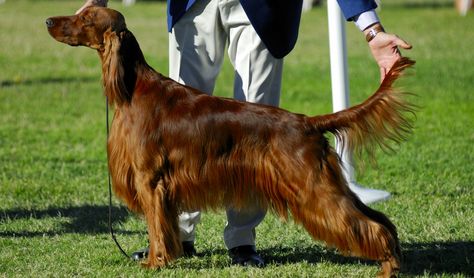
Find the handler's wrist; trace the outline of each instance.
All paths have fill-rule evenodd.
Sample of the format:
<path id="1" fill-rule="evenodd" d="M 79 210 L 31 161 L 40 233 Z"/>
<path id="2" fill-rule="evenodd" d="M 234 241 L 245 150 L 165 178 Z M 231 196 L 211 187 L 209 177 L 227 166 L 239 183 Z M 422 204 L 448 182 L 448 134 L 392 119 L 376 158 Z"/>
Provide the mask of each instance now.
<path id="1" fill-rule="evenodd" d="M 370 26 L 364 30 L 365 38 L 366 36 L 366 41 L 369 42 L 373 40 L 378 34 L 385 31 L 383 27 L 380 23 L 377 23 Z"/>

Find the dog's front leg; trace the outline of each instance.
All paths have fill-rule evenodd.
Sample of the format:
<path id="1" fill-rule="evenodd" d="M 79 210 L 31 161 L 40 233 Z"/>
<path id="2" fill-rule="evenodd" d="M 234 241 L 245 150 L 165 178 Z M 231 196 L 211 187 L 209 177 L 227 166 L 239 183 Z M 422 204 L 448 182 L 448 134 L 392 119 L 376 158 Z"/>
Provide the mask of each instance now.
<path id="1" fill-rule="evenodd" d="M 178 218 L 176 207 L 170 200 L 162 179 L 154 185 L 148 186 L 149 190 L 145 190 L 141 196 L 143 208 L 147 224 L 150 245 L 148 261 L 144 263 L 144 267 L 155 268 L 163 267 L 177 258 L 182 254 L 182 246 L 179 237 L 179 229 L 177 219 Z"/>

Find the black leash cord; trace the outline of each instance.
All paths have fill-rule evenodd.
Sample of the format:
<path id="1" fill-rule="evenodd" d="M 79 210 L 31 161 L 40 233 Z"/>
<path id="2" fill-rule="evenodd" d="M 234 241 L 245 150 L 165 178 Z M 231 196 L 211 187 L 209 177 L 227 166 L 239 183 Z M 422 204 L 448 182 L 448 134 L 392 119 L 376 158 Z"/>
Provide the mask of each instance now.
<path id="1" fill-rule="evenodd" d="M 110 170 L 108 170 L 108 178 L 109 198 L 109 229 L 111 236 L 114 241 L 116 245 L 123 255 L 129 259 L 131 259 L 131 258 L 123 249 L 116 239 L 112 225 L 112 188 Z M 107 142 L 108 144 L 109 132 L 109 110 L 108 99 L 106 96 L 106 128 Z M 107 150 L 107 163 L 109 160 L 109 155 Z M 107 169 L 109 169 L 108 165 L 107 164 Z"/>

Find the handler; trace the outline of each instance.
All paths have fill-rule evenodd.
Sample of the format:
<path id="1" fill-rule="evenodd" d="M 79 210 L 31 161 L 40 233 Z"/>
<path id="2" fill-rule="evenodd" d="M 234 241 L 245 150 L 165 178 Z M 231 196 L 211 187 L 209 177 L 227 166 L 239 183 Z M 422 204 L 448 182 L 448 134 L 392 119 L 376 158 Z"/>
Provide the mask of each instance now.
<path id="1" fill-rule="evenodd" d="M 283 65 L 283 59 L 293 48 L 297 39 L 303 0 L 168 0 L 169 62 L 169 74 L 171 78 L 183 84 L 191 86 L 211 95 L 222 64 L 226 45 L 228 49 L 228 55 L 235 71 L 234 88 L 234 99 L 276 106 L 279 106 Z M 397 59 L 401 56 L 398 47 L 409 50 L 412 46 L 395 35 L 385 33 L 378 17 L 374 10 L 377 6 L 374 0 L 338 0 L 346 20 L 355 22 L 356 26 L 363 32 L 373 56 L 379 67 L 382 79 Z M 224 231 L 224 240 L 233 264 L 262 267 L 266 264 L 263 259 L 257 252 L 255 246 L 255 228 L 263 219 L 266 212 L 257 208 L 249 208 L 244 211 L 236 211 L 230 208 L 226 212 L 228 221 Z M 196 254 L 194 246 L 196 225 L 200 220 L 200 211 L 184 212 L 179 216 L 180 234 L 185 254 L 189 256 Z M 386 199 L 390 193 L 380 190 L 356 187 L 352 189 L 359 197 L 366 204 Z M 76 13 L 91 5 L 106 6 L 108 0 L 88 0 Z M 132 257 L 138 260 L 147 256 L 148 248 L 133 253 Z"/>

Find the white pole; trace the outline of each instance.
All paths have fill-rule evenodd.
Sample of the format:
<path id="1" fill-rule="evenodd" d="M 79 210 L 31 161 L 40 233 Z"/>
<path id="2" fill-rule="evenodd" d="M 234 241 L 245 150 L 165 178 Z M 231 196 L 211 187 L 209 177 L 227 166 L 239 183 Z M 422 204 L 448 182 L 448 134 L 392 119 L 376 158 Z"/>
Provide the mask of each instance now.
<path id="1" fill-rule="evenodd" d="M 339 6 L 336 0 L 327 0 L 328 12 L 328 19 L 329 37 L 330 51 L 331 73 L 333 111 L 336 112 L 345 109 L 349 106 L 349 83 L 347 69 L 346 37 L 345 28 L 345 21 Z"/>
<path id="2" fill-rule="evenodd" d="M 343 17 L 342 12 L 336 0 L 327 0 L 328 12 L 329 37 L 330 49 L 331 75 L 332 90 L 333 110 L 335 112 L 345 109 L 349 107 L 349 82 L 347 68 L 347 61 L 345 25 L 345 20 Z M 341 158 L 343 167 L 342 171 L 348 183 L 350 189 L 366 204 L 384 200 L 390 197 L 390 193 L 386 191 L 362 187 L 355 181 L 355 173 L 353 165 L 352 154 L 347 150 L 343 151 L 342 146 L 336 142 L 336 150 Z"/>
<path id="3" fill-rule="evenodd" d="M 330 49 L 331 76 L 332 92 L 333 112 L 343 110 L 349 107 L 349 83 L 347 67 L 346 35 L 345 30 L 345 19 L 343 18 L 341 10 L 336 0 L 327 0 L 328 14 L 329 41 Z M 344 167 L 344 173 L 348 182 L 355 182 L 354 171 L 352 164 L 352 157 L 351 153 L 347 151 L 343 152 L 342 147 L 336 141 L 336 149 L 342 160 Z"/>

